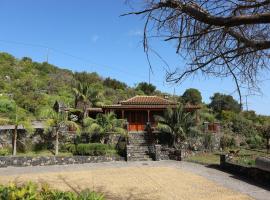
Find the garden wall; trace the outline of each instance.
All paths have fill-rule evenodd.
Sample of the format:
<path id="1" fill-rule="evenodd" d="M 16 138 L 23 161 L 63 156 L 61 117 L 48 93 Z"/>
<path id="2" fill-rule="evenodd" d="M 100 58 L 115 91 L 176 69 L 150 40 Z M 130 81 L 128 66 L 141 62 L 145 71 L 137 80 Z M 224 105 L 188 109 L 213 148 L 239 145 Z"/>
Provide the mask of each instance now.
<path id="1" fill-rule="evenodd" d="M 270 186 L 270 172 L 268 171 L 263 170 L 256 167 L 246 166 L 241 165 L 230 162 L 228 156 L 226 155 L 221 155 L 220 158 L 220 167 L 225 170 L 233 174 L 245 177 L 246 178 L 248 178 L 254 181 L 265 185 Z"/>
<path id="2" fill-rule="evenodd" d="M 38 157 L 14 157 L 10 156 L 10 157 L 5 156 L 1 156 L 0 159 L 0 168 L 12 166 L 17 167 L 36 166 L 57 165 L 77 164 L 92 163 L 104 162 L 117 161 L 121 161 L 125 160 L 125 158 L 118 156 L 69 156 L 71 157 L 55 156 L 57 157 L 52 156 L 44 157 L 46 156 Z"/>

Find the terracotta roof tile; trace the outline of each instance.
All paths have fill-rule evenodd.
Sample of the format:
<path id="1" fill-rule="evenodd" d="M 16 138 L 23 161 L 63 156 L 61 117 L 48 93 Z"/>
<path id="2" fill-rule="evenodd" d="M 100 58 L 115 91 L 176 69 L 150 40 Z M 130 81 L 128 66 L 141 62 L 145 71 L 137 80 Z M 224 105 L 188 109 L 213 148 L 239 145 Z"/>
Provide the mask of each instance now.
<path id="1" fill-rule="evenodd" d="M 122 105 L 175 105 L 176 103 L 166 99 L 156 96 L 136 96 L 124 101 L 121 101 L 120 104 Z"/>

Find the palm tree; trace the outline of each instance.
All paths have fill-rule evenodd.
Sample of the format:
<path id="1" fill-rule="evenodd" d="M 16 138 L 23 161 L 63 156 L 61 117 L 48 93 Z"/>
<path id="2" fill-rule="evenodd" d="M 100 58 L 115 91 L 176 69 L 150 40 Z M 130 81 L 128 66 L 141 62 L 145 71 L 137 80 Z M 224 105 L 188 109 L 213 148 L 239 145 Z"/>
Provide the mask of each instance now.
<path id="1" fill-rule="evenodd" d="M 123 128 L 124 122 L 124 121 L 120 119 L 117 119 L 115 114 L 112 112 L 105 114 L 98 114 L 96 118 L 96 119 L 89 118 L 89 117 L 84 119 L 83 123 L 84 131 L 89 133 L 92 134 L 99 134 L 101 142 L 102 143 L 104 143 L 105 136 L 111 133 L 116 133 L 125 134 L 126 132 L 127 131 Z"/>
<path id="2" fill-rule="evenodd" d="M 156 120 L 161 126 L 162 130 L 172 135 L 173 140 L 173 144 L 172 144 L 176 149 L 176 142 L 179 138 L 181 142 L 182 141 L 185 140 L 188 130 L 193 126 L 194 122 L 193 116 L 192 116 L 190 112 L 185 112 L 183 104 L 179 104 L 175 109 L 169 108 L 164 112 L 164 116 L 155 116 Z"/>
<path id="3" fill-rule="evenodd" d="M 27 132 L 28 133 L 32 133 L 33 131 L 33 130 L 30 118 L 27 114 L 26 111 L 20 108 L 15 104 L 14 108 L 15 108 L 14 112 L 12 112 L 9 116 L 9 118 L 5 121 L 5 125 L 6 124 L 14 125 L 13 138 L 12 145 L 13 149 L 12 147 L 13 156 L 16 156 L 17 152 L 17 144 L 18 132 L 18 128 L 21 124 L 23 127 Z"/>
<path id="4" fill-rule="evenodd" d="M 51 109 L 44 109 L 43 111 L 42 109 L 41 115 L 42 117 L 47 119 L 46 122 L 46 131 L 48 132 L 52 132 L 54 137 L 55 137 L 55 155 L 58 155 L 59 151 L 59 136 L 60 134 L 65 132 L 68 127 L 75 127 L 77 134 L 80 130 L 80 128 L 77 123 L 74 122 L 70 120 L 68 120 L 68 117 L 66 112 L 56 112 L 55 110 Z"/>
<path id="5" fill-rule="evenodd" d="M 75 97 L 75 108 L 78 108 L 80 102 L 81 103 L 83 104 L 83 109 L 82 107 L 83 113 L 83 118 L 86 118 L 87 116 L 87 110 L 88 106 L 96 106 L 96 105 L 98 101 L 98 96 L 99 92 L 92 87 L 91 88 L 89 84 L 82 83 L 78 81 L 77 83 L 76 81 L 76 88 L 73 88 L 73 90 Z"/>

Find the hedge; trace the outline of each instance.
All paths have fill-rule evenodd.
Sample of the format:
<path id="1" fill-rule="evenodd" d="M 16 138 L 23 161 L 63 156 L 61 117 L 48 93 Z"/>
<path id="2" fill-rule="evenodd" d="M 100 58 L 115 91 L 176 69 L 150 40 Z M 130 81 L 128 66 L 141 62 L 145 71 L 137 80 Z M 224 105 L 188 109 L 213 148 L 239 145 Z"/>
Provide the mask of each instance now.
<path id="1" fill-rule="evenodd" d="M 97 156 L 111 154 L 115 152 L 116 152 L 115 147 L 114 147 L 110 145 L 98 143 L 91 143 L 87 144 L 79 144 L 75 146 L 76 145 L 68 145 L 67 150 L 75 155 L 92 156 Z"/>

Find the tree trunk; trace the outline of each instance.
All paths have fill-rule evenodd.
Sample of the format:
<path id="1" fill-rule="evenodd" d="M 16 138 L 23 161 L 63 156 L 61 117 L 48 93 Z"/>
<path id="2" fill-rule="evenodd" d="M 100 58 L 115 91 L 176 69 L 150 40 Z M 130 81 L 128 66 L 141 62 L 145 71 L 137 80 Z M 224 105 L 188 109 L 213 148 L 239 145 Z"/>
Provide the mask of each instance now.
<path id="1" fill-rule="evenodd" d="M 270 153 L 270 137 L 267 137 L 267 153 Z"/>
<path id="2" fill-rule="evenodd" d="M 56 141 L 55 146 L 55 155 L 57 156 L 59 152 L 59 134 L 57 130 L 56 132 L 56 139 L 55 143 Z"/>
<path id="3" fill-rule="evenodd" d="M 17 150 L 17 133 L 18 125 L 15 125 L 13 139 L 13 156 L 16 156 Z"/>
<path id="4" fill-rule="evenodd" d="M 84 103 L 83 116 L 84 119 L 88 117 L 87 110 L 87 103 Z"/>

